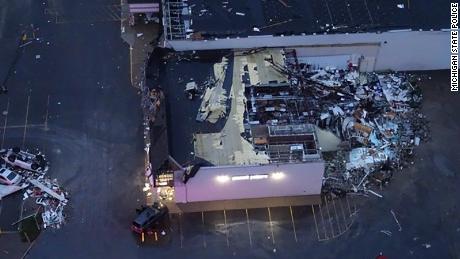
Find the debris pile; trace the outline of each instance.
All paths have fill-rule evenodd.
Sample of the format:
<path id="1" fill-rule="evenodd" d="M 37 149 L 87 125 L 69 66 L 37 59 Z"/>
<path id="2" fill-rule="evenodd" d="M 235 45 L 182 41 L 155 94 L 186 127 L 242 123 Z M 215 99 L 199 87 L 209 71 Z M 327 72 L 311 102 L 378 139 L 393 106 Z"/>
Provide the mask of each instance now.
<path id="1" fill-rule="evenodd" d="M 227 108 L 226 104 L 227 100 L 226 91 L 223 87 L 224 82 L 226 73 L 228 66 L 228 59 L 225 57 L 223 57 L 221 62 L 214 64 L 213 72 L 214 72 L 207 82 L 207 85 L 202 96 L 202 101 L 198 112 L 195 120 L 202 122 L 206 120 L 212 123 L 216 123 L 218 120 L 226 115 Z"/>
<path id="2" fill-rule="evenodd" d="M 310 105 L 309 122 L 332 132 L 342 140 L 343 149 L 330 156 L 324 156 L 327 164 L 323 186 L 324 191 L 342 195 L 348 192 L 370 193 L 380 197 L 382 196 L 369 189 L 372 184 L 382 185 L 389 182 L 395 170 L 400 170 L 413 163 L 413 147 L 430 138 L 430 134 L 426 117 L 420 113 L 419 107 L 422 99 L 421 91 L 417 85 L 418 78 L 404 73 L 359 73 L 357 67 L 350 63 L 348 70 L 338 70 L 331 67 L 314 69 L 307 64 L 288 64 L 285 73 L 289 74 L 292 85 L 296 85 L 301 95 L 305 97 Z"/>
<path id="3" fill-rule="evenodd" d="M 35 203 L 41 206 L 40 209 L 42 213 L 43 227 L 45 228 L 50 227 L 59 229 L 61 225 L 65 223 L 65 216 L 63 213 L 64 208 L 68 201 L 67 197 L 69 195 L 63 188 L 59 186 L 56 179 L 52 180 L 43 177 L 39 179 L 29 179 L 31 186 L 24 194 L 24 199 L 31 197 L 36 198 Z"/>
<path id="4" fill-rule="evenodd" d="M 49 168 L 49 164 L 45 156 L 38 151 L 34 154 L 28 151 L 23 151 L 17 148 L 0 150 L 0 154 L 3 170 L 17 174 L 20 180 L 13 183 L 7 187 L 13 190 L 9 194 L 24 189 L 23 200 L 30 198 L 35 198 L 35 204 L 38 205 L 37 211 L 41 213 L 44 228 L 50 227 L 55 228 L 59 228 L 65 221 L 64 208 L 68 202 L 68 194 L 63 188 L 59 186 L 56 179 L 52 180 L 45 176 Z"/>
<path id="5" fill-rule="evenodd" d="M 142 99 L 142 107 L 144 111 L 145 116 L 147 117 L 147 121 L 154 122 L 161 105 L 162 100 L 164 99 L 164 95 L 162 91 L 158 89 L 148 89 L 146 86 L 143 90 Z"/>

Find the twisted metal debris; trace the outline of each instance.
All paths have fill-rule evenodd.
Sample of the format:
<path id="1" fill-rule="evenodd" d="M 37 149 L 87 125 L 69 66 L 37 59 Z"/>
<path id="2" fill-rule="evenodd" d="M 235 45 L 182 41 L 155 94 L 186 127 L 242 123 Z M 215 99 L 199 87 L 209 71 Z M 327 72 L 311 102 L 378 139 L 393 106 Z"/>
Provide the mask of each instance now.
<path id="1" fill-rule="evenodd" d="M 413 162 L 413 148 L 421 143 L 429 140 L 430 134 L 426 117 L 420 111 L 420 106 L 422 99 L 421 91 L 417 83 L 421 79 L 405 73 L 359 73 L 351 63 L 348 70 L 337 70 L 333 68 L 314 68 L 304 64 L 299 65 L 292 62 L 290 66 L 280 68 L 280 72 L 289 73 L 291 84 L 297 85 L 303 96 L 308 96 L 311 108 L 310 117 L 310 122 L 330 131 L 342 139 L 342 149 L 331 154 L 323 154 L 327 163 L 325 175 L 323 182 L 323 191 L 341 196 L 349 192 L 370 193 L 380 197 L 382 196 L 370 189 L 374 185 L 383 185 L 389 182 L 396 170 L 401 170 Z"/>

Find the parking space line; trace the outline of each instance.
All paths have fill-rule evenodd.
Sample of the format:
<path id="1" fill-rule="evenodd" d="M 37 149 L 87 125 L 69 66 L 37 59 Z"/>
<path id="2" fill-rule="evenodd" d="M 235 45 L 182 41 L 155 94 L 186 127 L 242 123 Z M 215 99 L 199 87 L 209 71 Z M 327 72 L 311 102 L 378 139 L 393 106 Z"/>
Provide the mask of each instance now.
<path id="1" fill-rule="evenodd" d="M 5 117 L 3 133 L 2 138 L 1 148 L 3 149 L 4 142 L 5 138 L 5 133 L 6 133 L 8 117 L 10 102 L 9 98 L 8 97 L 7 104 L 6 113 Z"/>
<path id="2" fill-rule="evenodd" d="M 331 217 L 328 204 L 327 199 L 326 197 L 324 200 L 326 204 L 327 213 L 329 218 L 329 220 L 328 220 L 330 224 L 332 235 L 333 239 L 335 236 L 335 235 L 332 222 L 331 219 Z"/>
<path id="3" fill-rule="evenodd" d="M 130 75 L 131 83 L 133 87 L 137 87 L 138 86 L 134 85 L 133 74 L 133 48 L 134 47 L 130 46 Z"/>
<path id="4" fill-rule="evenodd" d="M 353 201 L 354 213 L 356 213 L 357 209 L 356 204 L 356 200 Z"/>
<path id="5" fill-rule="evenodd" d="M 184 236 L 183 238 L 182 225 L 182 213 L 179 213 L 179 224 L 180 240 L 180 248 L 183 248 L 183 240 Z"/>
<path id="6" fill-rule="evenodd" d="M 203 237 L 203 247 L 206 248 L 207 246 L 205 235 L 205 224 L 204 217 L 204 213 L 202 210 L 202 227 L 203 235 L 202 233 Z"/>
<path id="7" fill-rule="evenodd" d="M 348 198 L 348 195 L 345 195 L 346 200 L 348 209 L 349 211 L 350 216 L 352 214 L 351 209 Z"/>
<path id="8" fill-rule="evenodd" d="M 339 221 L 339 217 L 337 212 L 334 199 L 332 197 L 332 202 L 335 215 L 335 220 L 337 224 L 339 231 L 339 233 L 342 233 L 342 229 Z"/>
<path id="9" fill-rule="evenodd" d="M 323 216 L 321 204 L 319 204 L 319 209 L 322 222 L 322 224 L 325 236 L 325 239 L 329 239 L 326 228 L 326 223 Z"/>
<path id="10" fill-rule="evenodd" d="M 315 225 L 316 229 L 317 235 L 318 240 L 320 240 L 320 238 L 318 226 L 315 213 L 314 207 L 312 204 L 311 207 L 313 213 Z"/>
<path id="11" fill-rule="evenodd" d="M 24 125 L 9 125 L 11 126 L 7 126 L 6 129 L 24 128 L 26 126 Z M 45 127 L 45 124 L 28 124 L 27 126 L 28 128 L 39 127 Z"/>
<path id="12" fill-rule="evenodd" d="M 46 112 L 44 124 L 45 124 L 45 130 L 46 130 L 50 129 L 48 127 L 48 123 L 49 109 L 50 99 L 50 95 L 48 95 L 47 98 Z"/>
<path id="13" fill-rule="evenodd" d="M 27 101 L 26 112 L 24 127 L 23 139 L 22 143 L 22 147 L 24 150 L 26 136 L 27 128 L 28 118 L 30 102 L 30 91 L 28 97 Z"/>
<path id="14" fill-rule="evenodd" d="M 347 222 L 347 221 L 344 210 L 342 204 L 342 202 L 339 202 L 339 206 L 342 212 L 342 215 L 344 219 L 345 227 L 348 225 Z"/>
<path id="15" fill-rule="evenodd" d="M 247 224 L 249 239 L 250 246 L 252 249 L 252 240 L 250 226 L 249 222 L 248 209 L 245 209 L 246 213 Z"/>
<path id="16" fill-rule="evenodd" d="M 268 210 L 269 222 L 271 232 L 271 236 L 273 245 L 275 245 L 275 240 L 273 228 L 273 224 L 271 218 L 271 214 L 270 209 L 271 208 L 267 207 Z"/>
<path id="17" fill-rule="evenodd" d="M 223 210 L 224 217 L 224 221 L 225 227 L 226 237 L 227 247 L 229 247 L 229 236 L 228 234 L 229 232 L 227 223 L 226 212 L 227 211 Z"/>
<path id="18" fill-rule="evenodd" d="M 292 209 L 292 206 L 289 206 L 291 218 L 292 224 L 294 235 L 294 237 L 297 244 L 298 241 L 296 231 L 295 223 L 294 221 Z"/>

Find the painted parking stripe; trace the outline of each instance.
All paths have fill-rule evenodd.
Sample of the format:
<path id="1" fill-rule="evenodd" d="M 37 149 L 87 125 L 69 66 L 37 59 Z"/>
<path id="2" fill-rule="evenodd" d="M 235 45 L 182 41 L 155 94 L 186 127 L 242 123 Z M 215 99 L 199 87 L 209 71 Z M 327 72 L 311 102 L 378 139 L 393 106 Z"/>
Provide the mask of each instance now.
<path id="1" fill-rule="evenodd" d="M 342 216 L 344 220 L 345 227 L 347 228 L 348 224 L 347 222 L 348 222 L 347 218 L 346 218 L 344 210 L 342 204 L 343 199 L 340 199 L 339 206 L 342 213 Z"/>
<path id="2" fill-rule="evenodd" d="M 182 223 L 182 213 L 179 213 L 179 222 L 178 220 L 179 225 L 180 239 L 180 247 L 183 248 L 183 242 L 184 236 L 183 238 Z"/>
<path id="3" fill-rule="evenodd" d="M 347 204 L 347 205 L 349 212 L 350 216 L 352 214 L 350 204 L 348 199 L 348 195 L 345 196 Z"/>
<path id="4" fill-rule="evenodd" d="M 342 228 L 340 224 L 339 218 L 336 207 L 334 199 L 330 199 L 332 200 L 332 203 L 334 211 L 335 216 L 334 218 L 336 222 L 338 227 L 339 233 L 342 233 Z"/>
<path id="5" fill-rule="evenodd" d="M 205 222 L 204 213 L 202 210 L 202 230 L 203 234 L 202 232 L 203 240 L 203 247 L 206 248 L 207 246 L 205 234 L 206 234 L 205 231 L 206 227 L 205 226 Z"/>
<path id="6" fill-rule="evenodd" d="M 252 239 L 250 225 L 248 211 L 248 209 L 245 209 L 247 222 L 247 226 L 249 238 L 250 247 L 252 248 Z"/>
<path id="7" fill-rule="evenodd" d="M 223 210 L 224 218 L 225 231 L 226 235 L 226 239 L 227 247 L 229 247 L 229 232 L 227 222 L 226 212 L 227 211 Z"/>
<path id="8" fill-rule="evenodd" d="M 326 223 L 323 215 L 322 208 L 321 204 L 317 205 L 319 206 L 319 210 L 322 224 L 324 232 L 325 238 L 325 239 L 329 239 L 326 228 Z"/>
<path id="9" fill-rule="evenodd" d="M 331 215 L 329 209 L 328 203 L 326 198 L 324 199 L 328 216 L 328 222 L 329 220 L 331 230 L 332 238 L 336 237 L 335 236 L 334 228 L 333 227 Z"/>
<path id="10" fill-rule="evenodd" d="M 49 109 L 50 101 L 50 95 L 48 95 L 47 98 L 46 112 L 45 117 L 44 123 L 45 125 L 45 130 L 48 130 L 49 129 L 48 126 Z"/>
<path id="11" fill-rule="evenodd" d="M 317 234 L 317 239 L 320 240 L 321 240 L 319 233 L 319 231 L 316 217 L 314 207 L 315 206 L 311 205 L 312 212 L 314 217 L 314 221 Z"/>
<path id="12" fill-rule="evenodd" d="M 4 123 L 4 125 L 2 139 L 1 148 L 3 149 L 5 137 L 7 126 L 8 117 L 10 102 L 9 98 L 8 97 L 7 104 L 6 113 Z"/>
<path id="13" fill-rule="evenodd" d="M 270 209 L 271 208 L 267 207 L 269 219 L 269 223 L 270 227 L 271 235 L 273 245 L 275 245 L 275 240 L 273 228 L 273 224 L 271 218 L 271 214 Z"/>
<path id="14" fill-rule="evenodd" d="M 27 99 L 26 113 L 25 118 L 24 128 L 22 144 L 22 148 L 24 149 L 26 137 L 27 129 L 28 117 L 29 113 L 30 101 L 30 96 L 31 98 L 30 91 Z"/>
<path id="15" fill-rule="evenodd" d="M 294 236 L 294 238 L 297 244 L 298 240 L 297 237 L 295 224 L 293 216 L 292 207 L 293 206 L 289 206 L 291 218 L 293 230 Z M 316 224 L 316 221 L 315 222 Z"/>

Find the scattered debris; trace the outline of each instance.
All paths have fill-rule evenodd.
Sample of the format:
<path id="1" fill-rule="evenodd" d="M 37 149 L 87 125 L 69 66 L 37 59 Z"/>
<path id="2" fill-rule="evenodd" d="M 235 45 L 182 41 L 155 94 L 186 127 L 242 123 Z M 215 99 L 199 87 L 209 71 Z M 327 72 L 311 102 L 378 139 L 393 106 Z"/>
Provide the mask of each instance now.
<path id="1" fill-rule="evenodd" d="M 45 178 L 38 179 L 30 179 L 29 181 L 32 186 L 25 192 L 24 197 L 27 198 L 31 197 L 36 198 L 35 203 L 40 206 L 39 209 L 42 213 L 43 225 L 44 228 L 50 227 L 59 229 L 61 225 L 65 223 L 65 216 L 63 212 L 65 206 L 68 202 L 68 193 L 64 191 L 64 189 L 59 186 L 56 179 L 52 180 Z"/>
<path id="2" fill-rule="evenodd" d="M 209 79 L 209 84 L 205 89 L 202 97 L 202 101 L 197 115 L 195 120 L 202 122 L 206 120 L 212 123 L 216 123 L 220 118 L 224 117 L 227 111 L 227 106 L 226 104 L 227 100 L 226 91 L 223 86 L 228 65 L 228 58 L 223 57 L 221 62 L 214 64 L 213 75 Z"/>
<path id="3" fill-rule="evenodd" d="M 185 87 L 185 92 L 187 93 L 188 97 L 189 100 L 193 100 L 193 99 L 198 92 L 198 87 L 195 81 L 190 81 L 192 82 L 188 82 Z"/>
<path id="4" fill-rule="evenodd" d="M 5 197 L 11 194 L 23 189 L 27 187 L 27 185 L 20 185 L 22 186 L 14 185 L 0 185 L 0 200 L 1 200 Z"/>
<path id="5" fill-rule="evenodd" d="M 48 163 L 46 160 L 45 156 L 40 153 L 40 151 L 37 155 L 28 152 L 20 150 L 17 146 L 13 148 L 0 150 L 0 156 L 2 160 L 11 166 L 34 172 L 45 173 L 48 169 Z"/>
<path id="6" fill-rule="evenodd" d="M 151 89 L 151 90 L 146 87 L 147 88 L 143 88 L 142 101 L 142 107 L 144 111 L 144 115 L 147 117 L 147 121 L 154 122 L 158 112 L 160 111 L 160 108 L 164 99 L 164 95 L 162 91 L 159 89 Z"/>
<path id="7" fill-rule="evenodd" d="M 394 211 L 391 209 L 390 211 L 393 216 L 393 217 L 399 228 L 398 231 L 402 231 L 402 228 L 396 216 Z"/>
<path id="8" fill-rule="evenodd" d="M 48 162 L 45 156 L 38 151 L 36 154 L 26 151 L 21 150 L 17 147 L 13 148 L 0 150 L 0 163 L 4 168 L 0 169 L 1 172 L 6 173 L 13 172 L 19 176 L 7 178 L 11 180 L 11 186 L 0 186 L 0 199 L 5 196 L 20 190 L 27 188 L 23 194 L 23 200 L 30 198 L 36 198 L 35 204 L 39 205 L 38 210 L 41 214 L 44 228 L 50 227 L 59 228 L 65 221 L 64 208 L 68 201 L 68 193 L 63 190 L 58 184 L 56 179 L 52 180 L 44 177 L 48 169 Z"/>
<path id="9" fill-rule="evenodd" d="M 324 155 L 327 163 L 324 184 L 324 192 L 352 192 L 371 193 L 381 198 L 381 195 L 369 190 L 372 184 L 380 186 L 387 184 L 391 179 L 394 171 L 399 170 L 413 163 L 413 147 L 430 139 L 426 118 L 418 111 L 422 96 L 414 78 L 407 74 L 397 73 L 359 73 L 352 63 L 348 70 L 339 70 L 331 67 L 323 68 L 315 68 L 304 66 L 301 70 L 293 66 L 291 71 L 288 66 L 285 72 L 296 78 L 295 83 L 299 85 L 303 82 L 303 92 L 313 96 L 310 101 L 313 108 L 309 112 L 312 116 L 312 120 L 321 128 L 326 129 L 340 137 L 345 145 L 343 149 L 330 156 Z"/>
<path id="10" fill-rule="evenodd" d="M 47 182 L 40 181 L 38 180 L 32 179 L 28 181 L 30 182 L 30 183 L 42 191 L 46 193 L 53 198 L 54 198 L 60 201 L 61 202 L 67 202 L 67 200 L 63 192 L 61 192 L 57 185 L 52 185 L 51 183 Z M 58 193 L 52 189 L 53 188 L 60 192 L 61 193 Z"/>
<path id="11" fill-rule="evenodd" d="M 429 248 L 431 248 L 431 244 L 425 243 L 421 245 L 428 249 Z"/>
<path id="12" fill-rule="evenodd" d="M 391 237 L 392 236 L 392 232 L 387 230 L 381 230 L 380 232 L 386 235 Z"/>
<path id="13" fill-rule="evenodd" d="M 369 189 L 367 189 L 366 192 L 370 193 L 380 198 L 383 198 L 383 196 Z"/>

